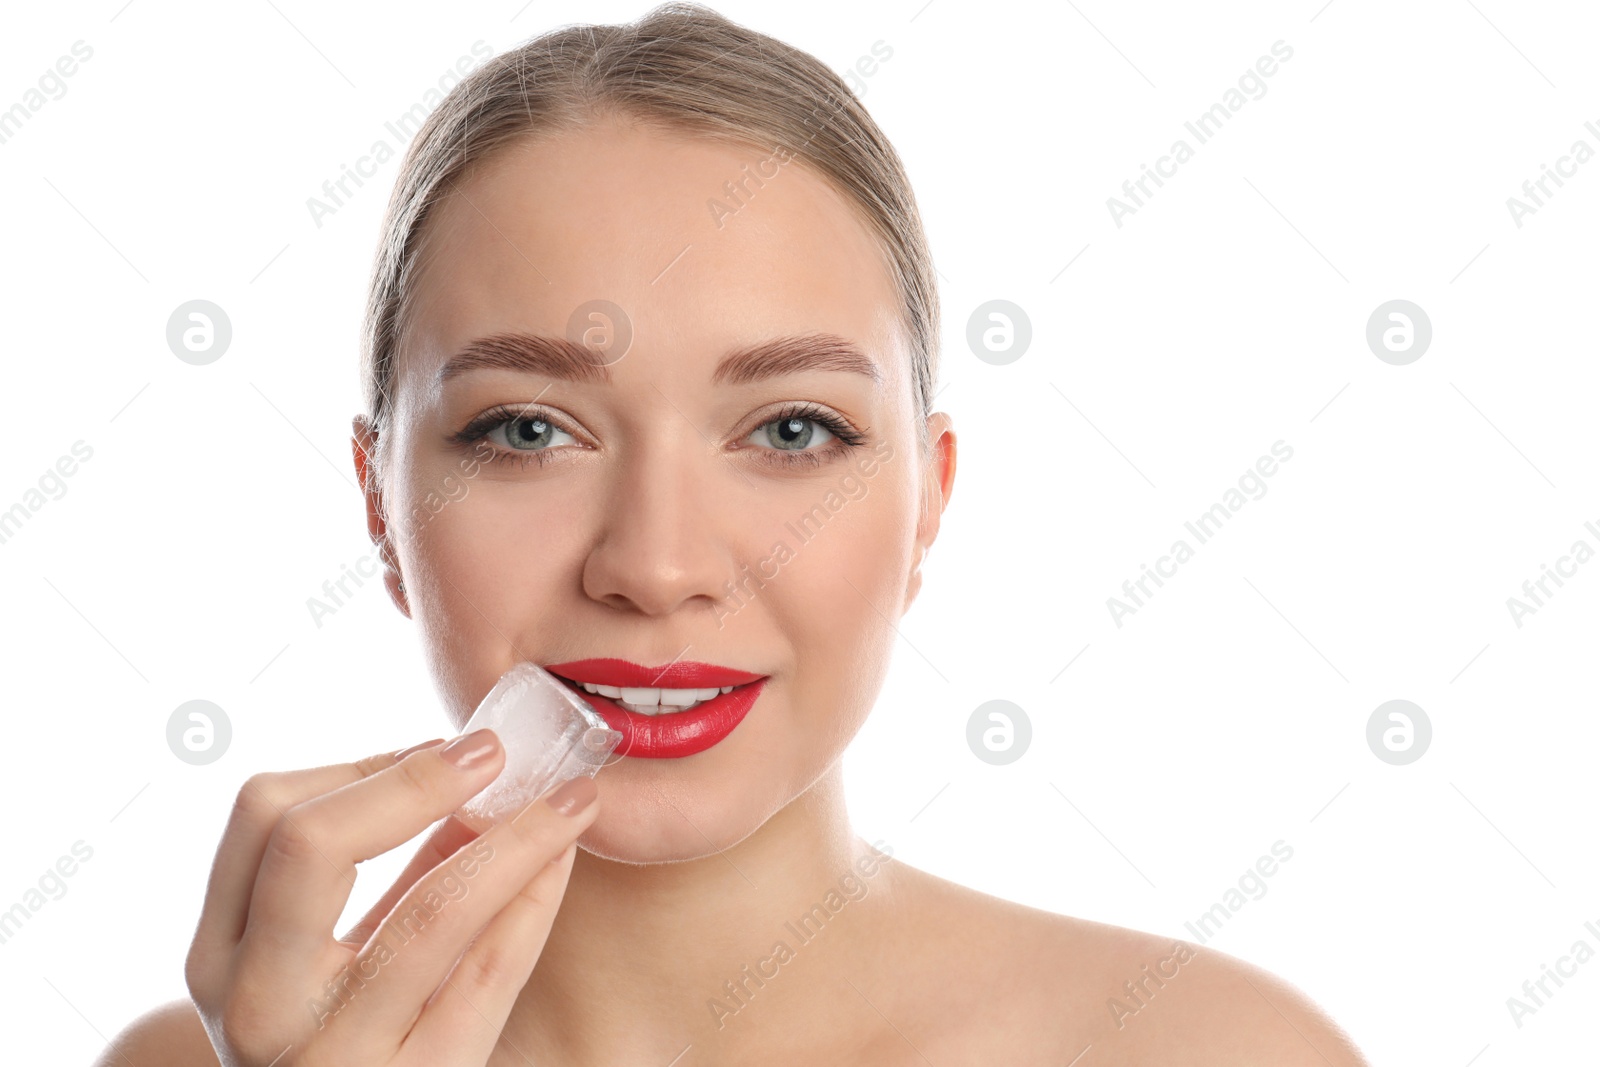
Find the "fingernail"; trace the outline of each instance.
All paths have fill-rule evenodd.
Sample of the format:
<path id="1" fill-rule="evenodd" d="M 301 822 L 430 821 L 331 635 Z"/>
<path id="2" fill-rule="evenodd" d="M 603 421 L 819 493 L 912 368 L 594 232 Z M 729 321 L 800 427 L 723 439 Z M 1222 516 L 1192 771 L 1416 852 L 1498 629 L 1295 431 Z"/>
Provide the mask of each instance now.
<path id="1" fill-rule="evenodd" d="M 598 794 L 597 784 L 589 777 L 579 777 L 567 781 L 548 795 L 547 802 L 559 815 L 571 816 L 580 812 L 590 805 Z"/>
<path id="2" fill-rule="evenodd" d="M 402 759 L 411 754 L 434 746 L 444 742 L 445 738 L 440 737 L 398 751 L 393 754 L 393 758 L 397 759 Z"/>
<path id="3" fill-rule="evenodd" d="M 465 769 L 478 765 L 491 756 L 498 746 L 498 740 L 491 728 L 483 728 L 456 738 L 441 750 L 440 755 L 448 762 L 460 769 Z"/>

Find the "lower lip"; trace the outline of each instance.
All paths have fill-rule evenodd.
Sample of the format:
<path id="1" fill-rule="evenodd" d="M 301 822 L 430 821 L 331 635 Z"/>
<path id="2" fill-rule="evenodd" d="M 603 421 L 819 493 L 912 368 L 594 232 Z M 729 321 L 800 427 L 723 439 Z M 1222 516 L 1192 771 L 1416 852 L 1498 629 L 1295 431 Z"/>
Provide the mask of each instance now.
<path id="1" fill-rule="evenodd" d="M 738 686 L 688 710 L 650 715 L 630 711 L 611 699 L 590 692 L 571 682 L 567 682 L 609 725 L 624 735 L 615 751 L 615 755 L 639 758 L 681 758 L 707 750 L 726 738 L 744 718 L 754 704 L 768 679 Z"/>

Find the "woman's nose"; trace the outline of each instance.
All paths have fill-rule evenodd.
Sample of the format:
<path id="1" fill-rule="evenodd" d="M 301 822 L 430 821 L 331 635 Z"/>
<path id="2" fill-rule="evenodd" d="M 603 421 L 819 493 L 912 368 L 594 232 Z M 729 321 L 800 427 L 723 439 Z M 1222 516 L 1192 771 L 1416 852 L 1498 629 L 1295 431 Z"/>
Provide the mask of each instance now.
<path id="1" fill-rule="evenodd" d="M 620 459 L 606 490 L 611 499 L 600 502 L 601 523 L 584 565 L 583 585 L 588 597 L 611 606 L 651 616 L 663 616 L 692 606 L 710 613 L 726 594 L 726 586 L 738 572 L 732 540 L 736 533 L 735 505 L 723 483 L 734 474 L 715 456 L 706 456 L 703 441 L 696 441 Z"/>

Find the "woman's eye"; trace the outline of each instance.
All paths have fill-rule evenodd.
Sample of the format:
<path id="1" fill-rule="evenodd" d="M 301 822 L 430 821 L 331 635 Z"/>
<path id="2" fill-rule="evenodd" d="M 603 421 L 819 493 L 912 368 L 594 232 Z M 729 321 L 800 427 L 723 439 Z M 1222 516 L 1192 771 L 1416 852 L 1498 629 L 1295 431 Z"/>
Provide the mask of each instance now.
<path id="1" fill-rule="evenodd" d="M 576 439 L 547 421 L 539 418 L 526 417 L 507 420 L 491 429 L 485 436 L 490 442 L 511 450 L 539 451 L 557 444 L 576 443 Z"/>
<path id="2" fill-rule="evenodd" d="M 807 450 L 816 445 L 824 444 L 834 436 L 831 432 L 815 419 L 799 417 L 786 417 L 769 422 L 753 431 L 748 439 L 751 443 L 769 445 L 777 450 L 792 451 Z"/>

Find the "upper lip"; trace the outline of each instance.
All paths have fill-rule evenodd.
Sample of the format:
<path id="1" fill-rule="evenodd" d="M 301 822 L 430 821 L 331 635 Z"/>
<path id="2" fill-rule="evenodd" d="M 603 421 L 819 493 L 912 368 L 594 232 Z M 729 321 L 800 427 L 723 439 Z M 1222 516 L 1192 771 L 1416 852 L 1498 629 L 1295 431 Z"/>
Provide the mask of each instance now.
<path id="1" fill-rule="evenodd" d="M 616 658 L 596 658 L 547 665 L 545 669 L 572 682 L 632 688 L 673 688 L 692 689 L 742 685 L 760 680 L 767 676 L 716 665 L 689 661 L 677 661 L 661 666 L 647 666 Z"/>

